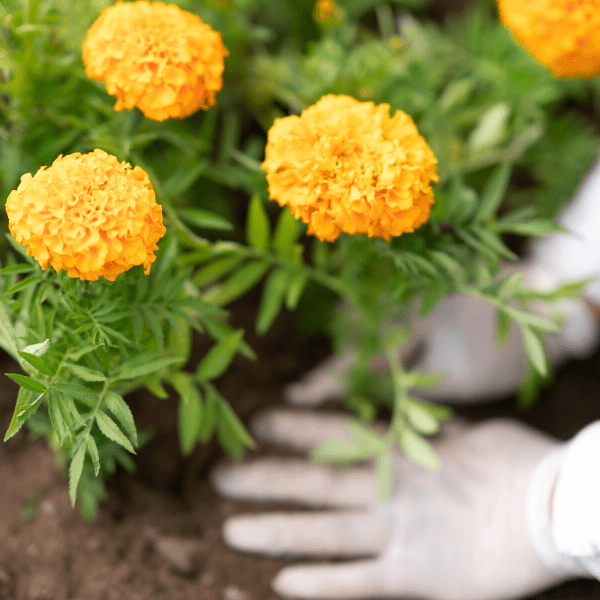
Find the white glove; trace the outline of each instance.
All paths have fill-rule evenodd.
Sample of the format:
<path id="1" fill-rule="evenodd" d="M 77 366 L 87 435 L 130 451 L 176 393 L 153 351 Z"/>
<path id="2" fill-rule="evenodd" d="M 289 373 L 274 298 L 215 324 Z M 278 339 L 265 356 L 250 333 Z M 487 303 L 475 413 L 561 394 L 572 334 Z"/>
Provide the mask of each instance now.
<path id="1" fill-rule="evenodd" d="M 265 458 L 246 464 L 218 468 L 212 480 L 220 494 L 237 499 L 290 501 L 332 510 L 240 516 L 227 519 L 223 529 L 224 540 L 235 549 L 274 556 L 364 557 L 355 561 L 285 567 L 276 577 L 272 586 L 282 597 L 336 599 L 409 596 L 443 600 L 485 600 L 525 596 L 585 572 L 573 559 L 558 554 L 549 538 L 551 495 L 556 479 L 557 458 L 563 446 L 547 436 L 510 420 L 495 420 L 471 427 L 448 422 L 433 442 L 444 464 L 441 471 L 426 471 L 401 457 L 397 456 L 398 487 L 390 503 L 384 506 L 376 500 L 373 470 L 370 466 L 344 468 L 313 464 L 300 460 Z M 258 438 L 306 450 L 326 439 L 347 437 L 347 421 L 345 417 L 278 411 L 259 419 L 253 430 Z"/>
<path id="2" fill-rule="evenodd" d="M 446 378 L 437 386 L 417 390 L 418 395 L 428 399 L 459 403 L 494 399 L 514 392 L 522 380 L 527 364 L 518 328 L 514 327 L 505 348 L 499 352 L 495 345 L 496 318 L 493 306 L 469 296 L 455 295 L 442 300 L 425 319 L 416 321 L 412 339 L 402 354 L 406 360 L 417 347 L 423 350 L 413 367 L 426 372 L 441 372 Z M 525 284 L 530 288 L 548 291 L 568 281 L 595 276 L 596 280 L 585 289 L 585 296 L 600 307 L 600 164 L 598 162 L 559 220 L 568 233 L 553 233 L 533 246 L 531 256 L 520 264 L 507 265 L 506 271 L 523 270 Z M 562 332 L 547 337 L 550 359 L 555 367 L 571 357 L 584 358 L 595 349 L 600 333 L 600 327 L 586 301 L 573 301 L 564 304 L 566 323 Z M 285 393 L 291 403 L 301 405 L 316 405 L 329 398 L 345 395 L 346 387 L 343 370 L 353 363 L 354 356 L 350 350 L 338 360 L 330 361 L 309 374 L 305 379 L 290 386 Z"/>

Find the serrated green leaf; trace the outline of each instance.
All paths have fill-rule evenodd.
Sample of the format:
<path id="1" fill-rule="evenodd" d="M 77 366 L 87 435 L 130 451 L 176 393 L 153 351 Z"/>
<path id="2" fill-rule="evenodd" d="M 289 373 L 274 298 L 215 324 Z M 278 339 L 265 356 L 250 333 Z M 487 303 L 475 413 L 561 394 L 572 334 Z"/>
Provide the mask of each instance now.
<path id="1" fill-rule="evenodd" d="M 73 363 L 67 362 L 63 365 L 68 368 L 79 378 L 85 381 L 89 382 L 93 382 L 106 381 L 107 377 L 99 371 L 80 365 Z"/>
<path id="2" fill-rule="evenodd" d="M 486 183 L 482 192 L 481 203 L 474 219 L 477 222 L 484 222 L 488 220 L 496 214 L 506 194 L 512 170 L 512 165 L 507 162 L 503 162 L 497 167 Z"/>
<path id="3" fill-rule="evenodd" d="M 548 375 L 548 363 L 543 343 L 539 336 L 526 326 L 522 326 L 521 331 L 524 348 L 531 364 L 542 378 Z"/>
<path id="4" fill-rule="evenodd" d="M 207 210 L 196 208 L 181 208 L 176 211 L 179 218 L 186 223 L 205 229 L 224 231 L 229 231 L 233 230 L 233 225 L 219 214 Z"/>
<path id="5" fill-rule="evenodd" d="M 419 465 L 429 469 L 438 470 L 442 467 L 442 463 L 437 453 L 431 444 L 425 439 L 409 427 L 402 427 L 399 433 L 399 439 L 401 446 L 407 457 Z"/>
<path id="6" fill-rule="evenodd" d="M 252 261 L 243 265 L 230 276 L 222 285 L 218 290 L 213 300 L 217 305 L 226 305 L 244 294 L 260 281 L 269 268 L 269 264 L 261 261 Z"/>
<path id="7" fill-rule="evenodd" d="M 72 459 L 69 468 L 69 495 L 72 507 L 76 506 L 75 505 L 78 485 L 81 477 L 85 455 L 85 447 L 82 443 Z"/>
<path id="8" fill-rule="evenodd" d="M 21 274 L 25 273 L 30 272 L 34 269 L 33 265 L 28 264 L 18 263 L 19 264 L 14 264 L 0 269 L 0 274 Z"/>
<path id="9" fill-rule="evenodd" d="M 17 383 L 22 387 L 33 392 L 42 394 L 46 392 L 47 388 L 41 383 L 30 377 L 18 374 L 14 374 L 6 373 L 7 376 Z"/>
<path id="10" fill-rule="evenodd" d="M 155 374 L 150 374 L 144 378 L 144 384 L 146 388 L 155 396 L 160 399 L 164 399 L 168 398 L 168 394 L 163 386 L 159 377 Z"/>
<path id="11" fill-rule="evenodd" d="M 56 433 L 61 447 L 66 438 L 69 437 L 70 433 L 69 429 L 63 418 L 60 408 L 60 404 L 62 399 L 59 393 L 54 389 L 50 387 L 48 397 L 48 411 L 52 427 Z"/>
<path id="12" fill-rule="evenodd" d="M 6 441 L 15 435 L 20 429 L 25 422 L 39 407 L 41 403 L 42 396 L 40 395 L 36 398 L 34 393 L 31 390 L 21 387 L 18 393 L 15 409 L 11 422 L 3 440 Z"/>
<path id="13" fill-rule="evenodd" d="M 223 339 L 210 349 L 199 364 L 196 370 L 195 375 L 198 381 L 206 381 L 215 379 L 222 375 L 229 366 L 240 346 L 243 336 L 243 330 L 237 330 L 228 337 Z"/>
<path id="14" fill-rule="evenodd" d="M 178 406 L 178 431 L 181 451 L 185 455 L 189 455 L 196 445 L 198 438 L 198 433 L 202 416 L 202 397 L 195 382 L 189 374 L 184 372 L 179 372 L 172 375 L 169 380 L 178 393 L 180 398 Z"/>
<path id="15" fill-rule="evenodd" d="M 518 255 L 510 250 L 504 243 L 500 237 L 491 231 L 482 227 L 474 228 L 474 230 L 479 236 L 482 242 L 502 257 L 512 260 L 518 260 Z"/>
<path id="16" fill-rule="evenodd" d="M 114 415 L 118 422 L 123 428 L 131 440 L 136 448 L 138 444 L 137 431 L 132 413 L 128 405 L 122 396 L 111 390 L 105 394 L 105 403 L 108 410 Z"/>
<path id="17" fill-rule="evenodd" d="M 88 435 L 86 439 L 86 446 L 91 458 L 94 469 L 95 476 L 98 476 L 100 469 L 100 462 L 99 455 L 96 443 L 92 436 Z"/>
<path id="18" fill-rule="evenodd" d="M 143 377 L 169 366 L 176 364 L 180 364 L 186 360 L 180 357 L 166 357 L 156 359 L 144 364 L 138 364 L 134 366 L 131 366 L 126 363 L 122 366 L 118 373 L 110 378 L 114 381 L 119 381 Z"/>
<path id="19" fill-rule="evenodd" d="M 220 341 L 228 337 L 233 334 L 235 330 L 225 322 L 205 316 L 204 319 L 204 324 L 208 332 L 216 341 Z M 251 360 L 256 360 L 257 356 L 250 346 L 243 339 L 238 352 L 241 354 Z"/>
<path id="20" fill-rule="evenodd" d="M 255 324 L 255 330 L 260 335 L 266 333 L 281 310 L 283 305 L 284 296 L 286 292 L 288 275 L 285 269 L 280 268 L 272 271 L 269 275 L 264 283 L 261 300 Z"/>
<path id="21" fill-rule="evenodd" d="M 55 373 L 55 371 L 47 361 L 33 354 L 23 351 L 18 354 L 37 370 L 44 374 L 48 376 L 53 376 Z"/>
<path id="22" fill-rule="evenodd" d="M 107 414 L 100 410 L 98 410 L 96 414 L 96 421 L 102 433 L 109 439 L 117 443 L 125 448 L 134 455 L 135 451 L 130 441 L 123 433 L 118 426 Z"/>
<path id="23" fill-rule="evenodd" d="M 247 220 L 246 233 L 248 243 L 261 251 L 265 252 L 269 246 L 270 234 L 270 224 L 269 219 L 259 195 L 253 195 L 250 201 Z"/>
<path id="24" fill-rule="evenodd" d="M 156 341 L 158 349 L 162 350 L 164 347 L 164 335 L 163 326 L 159 318 L 154 311 L 146 306 L 142 306 L 141 309 L 145 320 L 148 324 Z"/>

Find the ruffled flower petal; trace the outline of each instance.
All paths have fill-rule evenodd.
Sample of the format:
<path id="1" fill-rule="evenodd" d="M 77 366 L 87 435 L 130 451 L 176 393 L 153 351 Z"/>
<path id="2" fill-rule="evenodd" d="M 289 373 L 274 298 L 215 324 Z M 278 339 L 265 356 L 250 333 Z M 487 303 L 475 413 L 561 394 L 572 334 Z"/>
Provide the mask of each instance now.
<path id="1" fill-rule="evenodd" d="M 534 57 L 537 61 L 549 68 L 555 77 L 564 78 L 593 77 L 600 74 L 600 0 L 497 0 L 500 19 L 513 35 Z"/>
<path id="2" fill-rule="evenodd" d="M 156 257 L 157 242 L 166 232 L 162 219 L 162 207 L 156 203 L 155 194 L 146 172 L 139 167 L 134 168 L 101 150 L 96 150 L 88 154 L 77 153 L 58 158 L 49 168 L 42 167 L 34 176 L 27 174 L 22 176 L 20 186 L 8 196 L 6 203 L 10 232 L 45 269 L 50 265 L 57 271 L 66 270 L 69 276 L 86 280 L 96 280 L 101 276 L 113 282 L 117 275 L 137 265 L 143 265 L 147 275 Z"/>
<path id="3" fill-rule="evenodd" d="M 390 105 L 359 101 L 347 96 L 327 95 L 297 116 L 276 119 L 268 134 L 265 159 L 261 167 L 266 171 L 271 199 L 289 207 L 294 217 L 308 223 L 308 232 L 323 240 L 334 241 L 342 231 L 350 235 L 361 233 L 386 239 L 412 231 L 427 221 L 434 200 L 431 182 L 438 182 L 435 157 L 411 118 L 400 110 L 390 117 Z"/>
<path id="4" fill-rule="evenodd" d="M 88 77 L 105 82 L 107 92 L 117 97 L 115 110 L 129 110 L 136 106 L 150 119 L 160 121 L 170 118 L 184 118 L 201 108 L 206 110 L 215 103 L 215 95 L 221 89 L 224 58 L 229 54 L 222 42 L 220 33 L 215 31 L 197 16 L 176 6 L 144 1 L 118 3 L 104 10 L 88 31 L 83 47 L 83 60 Z"/>

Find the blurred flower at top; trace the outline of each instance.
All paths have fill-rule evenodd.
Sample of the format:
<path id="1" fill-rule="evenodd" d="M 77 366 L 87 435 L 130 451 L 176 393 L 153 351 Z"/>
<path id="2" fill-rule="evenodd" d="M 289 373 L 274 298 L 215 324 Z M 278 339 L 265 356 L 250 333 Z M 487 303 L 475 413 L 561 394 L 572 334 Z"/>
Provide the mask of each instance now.
<path id="1" fill-rule="evenodd" d="M 600 0 L 497 0 L 500 19 L 505 26 L 509 28 L 514 36 L 534 57 L 537 61 L 549 68 L 555 77 L 562 78 L 592 77 L 600 74 Z"/>
<path id="2" fill-rule="evenodd" d="M 137 265 L 143 264 L 147 275 L 155 258 L 154 251 L 158 249 L 157 242 L 166 232 L 162 219 L 162 207 L 156 203 L 155 194 L 146 172 L 139 167 L 134 168 L 99 149 L 87 154 L 76 153 L 56 159 L 50 168 L 42 167 L 35 175 L 23 174 L 19 187 L 9 195 L 6 204 L 10 232 L 45 269 L 50 265 L 57 271 L 67 270 L 69 276 L 86 280 L 96 280 L 101 276 L 113 282 L 117 275 Z"/>
<path id="3" fill-rule="evenodd" d="M 326 95 L 300 115 L 276 119 L 268 134 L 265 160 L 262 165 L 267 174 L 270 197 L 282 206 L 287 205 L 294 217 L 308 223 L 308 232 L 323 240 L 334 241 L 342 231 L 350 235 L 361 233 L 386 239 L 412 231 L 427 221 L 434 199 L 430 183 L 438 181 L 435 157 L 410 116 L 399 110 L 390 118 L 390 106 L 386 104 L 376 105 L 372 102 L 361 102 L 349 96 Z"/>
<path id="4" fill-rule="evenodd" d="M 334 0 L 316 0 L 313 11 L 313 17 L 316 22 L 327 28 L 335 28 L 339 26 L 343 20 L 344 12 L 342 8 L 338 6 Z"/>
<path id="5" fill-rule="evenodd" d="M 114 110 L 127 110 L 137 107 L 150 119 L 160 121 L 170 118 L 184 118 L 201 108 L 206 110 L 215 103 L 215 95 L 221 89 L 224 58 L 229 54 L 222 42 L 220 33 L 215 31 L 197 16 L 174 5 L 166 5 L 161 2 L 150 3 L 144 0 L 130 3 L 119 2 L 104 10 L 88 31 L 83 47 L 83 60 L 88 77 L 105 82 L 107 92 L 117 97 Z"/>

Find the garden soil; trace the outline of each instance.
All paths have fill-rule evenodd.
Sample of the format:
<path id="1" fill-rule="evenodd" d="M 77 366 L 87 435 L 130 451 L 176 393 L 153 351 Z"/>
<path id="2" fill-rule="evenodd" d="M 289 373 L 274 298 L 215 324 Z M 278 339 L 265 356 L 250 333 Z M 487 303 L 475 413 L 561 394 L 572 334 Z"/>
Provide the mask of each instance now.
<path id="1" fill-rule="evenodd" d="M 183 459 L 178 452 L 175 399 L 162 400 L 140 393 L 129 398 L 139 428 L 150 427 L 156 432 L 151 442 L 137 455 L 137 473 L 119 472 L 108 484 L 108 496 L 95 523 L 85 522 L 69 504 L 66 479 L 43 440 L 33 440 L 23 431 L 6 443 L 0 443 L 0 600 L 277 600 L 269 585 L 278 570 L 293 561 L 239 554 L 227 548 L 220 539 L 220 529 L 225 518 L 243 512 L 257 512 L 266 506 L 222 499 L 210 488 L 209 473 L 224 455 L 215 442 L 197 448 L 191 456 Z M 324 339 L 300 339 L 292 332 L 290 315 L 283 315 L 269 334 L 261 339 L 251 335 L 254 307 L 239 301 L 234 310 L 234 325 L 247 327 L 247 338 L 259 354 L 255 362 L 237 357 L 232 369 L 219 381 L 219 387 L 245 422 L 259 410 L 283 403 L 282 388 L 326 355 L 328 347 Z M 553 385 L 527 414 L 517 412 L 514 398 L 463 411 L 466 416 L 475 420 L 497 415 L 518 417 L 560 438 L 567 439 L 592 420 L 600 418 L 600 352 L 587 360 L 569 363 L 558 371 Z M 535 597 L 547 600 L 600 598 L 600 583 L 588 579 L 569 583 Z M 0 386 L 0 429 L 5 432 L 12 414 L 17 388 L 7 377 Z M 2 354 L 0 372 L 14 372 L 17 366 Z M 208 346 L 206 341 L 198 340 L 199 352 Z"/>

